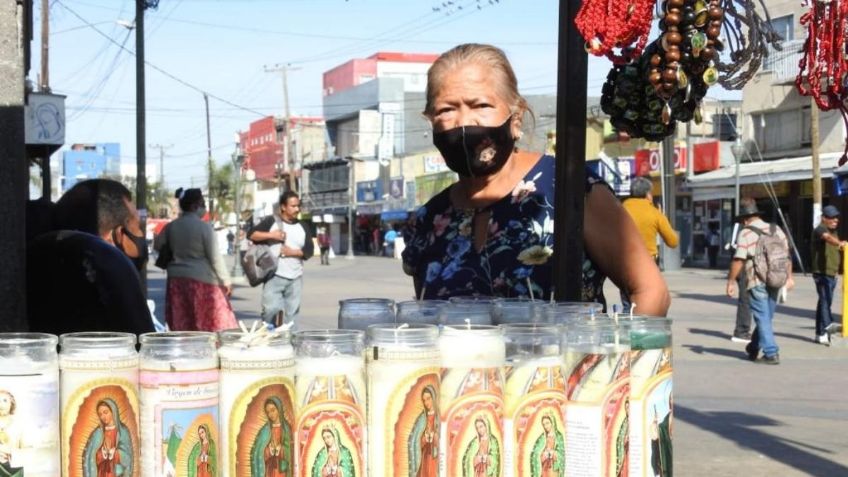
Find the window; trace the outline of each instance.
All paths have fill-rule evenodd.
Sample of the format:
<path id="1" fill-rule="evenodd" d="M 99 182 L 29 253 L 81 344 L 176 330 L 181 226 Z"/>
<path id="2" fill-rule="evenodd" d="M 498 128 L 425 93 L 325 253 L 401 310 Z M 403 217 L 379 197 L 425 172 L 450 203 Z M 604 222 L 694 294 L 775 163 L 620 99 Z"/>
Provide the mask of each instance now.
<path id="1" fill-rule="evenodd" d="M 793 15 L 790 14 L 785 16 L 773 18 L 771 19 L 770 24 L 783 41 L 789 41 L 794 39 L 794 30 Z"/>
<path id="2" fill-rule="evenodd" d="M 790 110 L 776 111 L 752 115 L 755 138 L 759 147 L 763 153 L 799 149 L 810 145 L 810 108 L 803 109 L 799 108 Z"/>

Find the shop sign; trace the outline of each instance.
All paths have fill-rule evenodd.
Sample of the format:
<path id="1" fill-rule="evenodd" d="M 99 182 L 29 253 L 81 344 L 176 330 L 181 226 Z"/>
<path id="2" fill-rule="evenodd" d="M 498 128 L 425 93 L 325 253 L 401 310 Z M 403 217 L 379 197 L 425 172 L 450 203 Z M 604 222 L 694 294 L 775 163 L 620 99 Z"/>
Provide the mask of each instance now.
<path id="1" fill-rule="evenodd" d="M 718 169 L 720 166 L 720 145 L 719 141 L 710 141 L 712 142 L 699 143 L 693 145 L 693 154 L 694 158 L 693 169 L 694 173 L 708 172 Z"/>
<path id="2" fill-rule="evenodd" d="M 456 181 L 457 175 L 452 170 L 438 173 L 425 175 L 416 177 L 415 184 L 416 200 L 416 204 L 423 204 L 438 193 L 443 190 Z"/>
<path id="3" fill-rule="evenodd" d="M 397 177 L 395 178 L 391 178 L 389 184 L 389 196 L 393 199 L 400 199 L 404 197 L 404 177 Z"/>
<path id="4" fill-rule="evenodd" d="M 766 183 L 757 183 L 755 184 L 745 184 L 740 186 L 740 195 L 743 197 L 750 197 L 758 199 L 771 197 Z M 776 197 L 788 197 L 790 190 L 790 186 L 789 182 L 784 181 L 782 182 L 775 182 L 771 184 Z"/>
<path id="5" fill-rule="evenodd" d="M 365 181 L 357 182 L 356 187 L 356 192 L 357 202 L 373 202 L 382 198 L 383 193 L 382 186 L 382 182 L 378 180 L 373 180 L 369 181 Z"/>
<path id="6" fill-rule="evenodd" d="M 635 166 L 635 175 L 639 176 L 656 175 L 660 172 L 662 157 L 658 149 L 641 149 L 634 152 Z M 674 156 L 675 174 L 685 173 L 687 165 L 687 152 L 685 147 L 681 146 L 675 146 L 674 151 Z"/>
<path id="7" fill-rule="evenodd" d="M 439 154 L 434 156 L 424 156 L 424 167 L 425 173 L 434 173 L 447 171 L 449 170 L 443 158 Z"/>

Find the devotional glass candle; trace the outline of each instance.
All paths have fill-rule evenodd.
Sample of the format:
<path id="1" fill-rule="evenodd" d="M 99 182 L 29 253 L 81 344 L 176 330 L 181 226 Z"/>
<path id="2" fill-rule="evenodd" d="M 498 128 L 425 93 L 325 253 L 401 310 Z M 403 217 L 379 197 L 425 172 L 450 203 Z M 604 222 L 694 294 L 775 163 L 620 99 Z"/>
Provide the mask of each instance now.
<path id="1" fill-rule="evenodd" d="M 366 398 L 364 343 L 364 333 L 359 330 L 313 330 L 294 333 L 294 341 L 297 359 L 295 372 L 297 417 L 295 432 L 297 471 L 298 477 L 329 476 L 365 476 L 367 467 Z"/>
<path id="2" fill-rule="evenodd" d="M 446 305 L 441 309 L 439 319 L 439 324 L 444 325 L 464 325 L 468 324 L 477 325 L 492 325 L 492 314 L 494 307 L 495 299 L 490 297 L 452 297 Z"/>
<path id="3" fill-rule="evenodd" d="M 493 324 L 497 325 L 508 324 L 534 323 L 546 321 L 545 310 L 548 306 L 548 302 L 534 300 L 522 299 L 497 299 L 494 303 L 492 312 Z"/>
<path id="4" fill-rule="evenodd" d="M 412 301 L 406 301 L 397 303 L 396 320 L 397 325 L 405 323 L 412 324 L 428 324 L 435 325 L 439 324 L 439 314 L 442 308 L 448 302 L 439 300 L 416 300 Z"/>
<path id="5" fill-rule="evenodd" d="M 503 471 L 504 435 L 503 431 L 504 395 L 503 367 L 505 363 L 505 347 L 502 331 L 499 327 L 483 325 L 466 325 L 462 326 L 444 326 L 439 341 L 442 375 L 440 406 L 442 415 L 440 445 L 441 476 L 501 476 Z"/>
<path id="6" fill-rule="evenodd" d="M 221 468 L 224 475 L 235 477 L 268 476 L 294 476 L 294 427 L 296 414 L 294 396 L 294 354 L 289 332 L 280 329 L 270 332 L 262 328 L 257 332 L 250 333 L 239 330 L 224 331 L 219 334 L 221 345 L 219 349 L 220 369 L 220 404 Z"/>
<path id="7" fill-rule="evenodd" d="M 633 477 L 668 475 L 672 473 L 672 440 L 671 432 L 673 415 L 672 378 L 672 349 L 671 320 L 666 318 L 636 316 L 620 319 L 622 331 L 629 334 L 631 346 L 630 359 L 630 393 L 629 416 L 630 430 L 629 453 L 629 475 Z"/>
<path id="8" fill-rule="evenodd" d="M 219 455 L 219 376 L 215 334 L 207 332 L 165 332 L 140 335 L 140 363 L 141 453 L 141 477 L 158 477 L 170 475 L 185 475 L 217 477 L 227 475 L 221 471 Z"/>
<path id="9" fill-rule="evenodd" d="M 356 298 L 339 301 L 338 329 L 349 329 L 365 331 L 369 326 L 375 324 L 394 323 L 396 318 L 394 300 L 378 298 Z"/>
<path id="10" fill-rule="evenodd" d="M 60 437 L 59 420 L 60 416 L 59 375 L 57 348 L 58 338 L 53 335 L 38 333 L 0 333 L 0 468 L 5 469 L 8 475 L 24 475 L 28 477 L 56 477 L 60 475 Z"/>
<path id="11" fill-rule="evenodd" d="M 629 374 L 629 335 L 621 332 L 618 325 L 613 319 L 604 316 L 572 323 L 568 326 L 565 339 L 564 367 L 566 376 L 568 402 L 566 412 L 566 477 L 616 477 L 627 475 L 629 438 L 628 416 L 630 383 Z"/>
<path id="12" fill-rule="evenodd" d="M 439 446 L 441 418 L 439 414 L 440 384 L 440 357 L 438 343 L 439 331 L 436 326 L 423 324 L 409 325 L 372 325 L 367 332 L 368 421 L 369 475 L 373 477 L 391 476 L 436 477 L 438 473 Z"/>
<path id="13" fill-rule="evenodd" d="M 81 477 L 110 475 L 130 477 L 140 475 L 140 454 L 138 386 L 139 357 L 135 347 L 137 339 L 135 334 L 112 332 L 82 332 L 65 334 L 60 337 L 61 403 L 62 475 L 68 477 Z"/>
<path id="14" fill-rule="evenodd" d="M 505 476 L 525 477 L 565 475 L 565 416 L 567 400 L 561 349 L 561 330 L 559 326 L 542 324 L 502 325 L 506 347 L 504 436 L 505 442 Z"/>
<path id="15" fill-rule="evenodd" d="M 592 302 L 556 302 L 550 304 L 545 307 L 543 312 L 547 318 L 546 321 L 551 324 L 566 325 L 573 321 L 579 321 L 585 318 L 590 318 L 602 314 L 603 307 L 600 303 Z"/>

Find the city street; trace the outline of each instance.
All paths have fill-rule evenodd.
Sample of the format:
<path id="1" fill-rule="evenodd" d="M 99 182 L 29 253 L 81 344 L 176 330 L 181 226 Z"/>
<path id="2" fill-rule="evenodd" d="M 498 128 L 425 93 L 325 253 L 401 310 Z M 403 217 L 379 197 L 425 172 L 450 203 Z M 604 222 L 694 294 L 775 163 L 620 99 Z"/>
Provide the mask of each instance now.
<path id="1" fill-rule="evenodd" d="M 841 339 L 830 348 L 812 343 L 816 296 L 811 277 L 796 275 L 797 288 L 790 293 L 786 305 L 779 305 L 775 325 L 781 358 L 780 366 L 766 366 L 745 360 L 744 345 L 729 341 L 735 315 L 735 301 L 724 296 L 725 272 L 717 270 L 686 269 L 665 274 L 674 298 L 669 315 L 674 319 L 675 419 L 673 424 L 675 467 L 678 476 L 831 476 L 848 475 L 848 403 L 839 390 L 848 390 L 848 347 Z M 399 262 L 388 258 L 360 257 L 350 261 L 339 256 L 328 266 L 321 266 L 317 258 L 306 263 L 301 328 L 335 327 L 339 299 L 357 297 L 384 297 L 399 300 L 413 299 L 411 280 L 402 273 Z M 261 289 L 237 285 L 232 302 L 240 319 L 258 318 Z M 164 275 L 151 266 L 149 278 L 150 295 L 157 303 L 157 316 L 162 316 Z M 618 293 L 614 286 L 608 285 L 605 295 L 617 303 Z M 834 310 L 841 310 L 840 295 L 834 304 Z"/>

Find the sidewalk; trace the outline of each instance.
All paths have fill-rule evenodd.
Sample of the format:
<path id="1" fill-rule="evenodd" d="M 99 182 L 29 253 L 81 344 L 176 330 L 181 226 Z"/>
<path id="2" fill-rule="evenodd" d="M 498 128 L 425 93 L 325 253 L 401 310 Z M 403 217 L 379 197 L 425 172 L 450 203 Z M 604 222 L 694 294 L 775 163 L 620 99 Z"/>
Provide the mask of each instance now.
<path id="1" fill-rule="evenodd" d="M 744 346 L 730 341 L 730 334 L 735 322 L 735 300 L 724 296 L 726 271 L 699 269 L 685 269 L 665 274 L 673 299 L 669 315 L 674 320 L 675 412 L 673 427 L 676 475 L 722 477 L 751 476 L 848 476 L 848 402 L 842 396 L 848 388 L 848 348 L 843 341 L 829 348 L 813 343 L 816 294 L 811 276 L 796 275 L 796 289 L 790 293 L 787 304 L 778 306 L 775 327 L 782 362 L 778 367 L 755 364 L 745 359 Z M 358 257 L 354 260 L 336 258 L 330 266 L 321 266 L 317 259 L 306 263 L 301 328 L 335 327 L 339 300 L 356 297 L 385 297 L 399 301 L 413 299 L 412 282 L 402 271 L 399 261 L 386 258 Z M 258 318 L 261 287 L 236 286 L 233 305 L 240 320 Z M 160 296 L 165 277 L 157 270 L 150 274 L 151 299 Z M 611 304 L 619 302 L 617 289 L 609 281 L 604 291 Z M 840 292 L 832 309 L 841 311 Z"/>

